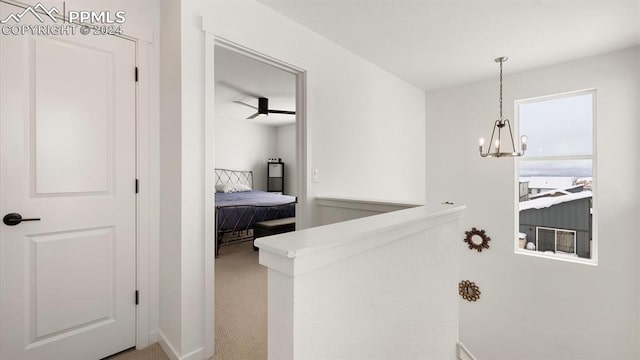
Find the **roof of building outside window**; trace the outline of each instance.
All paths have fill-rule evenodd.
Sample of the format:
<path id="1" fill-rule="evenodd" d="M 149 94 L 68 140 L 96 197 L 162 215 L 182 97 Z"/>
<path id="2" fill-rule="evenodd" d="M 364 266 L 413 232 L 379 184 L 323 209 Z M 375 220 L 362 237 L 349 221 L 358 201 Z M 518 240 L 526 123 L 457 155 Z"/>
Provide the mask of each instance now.
<path id="1" fill-rule="evenodd" d="M 546 208 L 563 203 L 569 202 L 592 197 L 592 191 L 583 191 L 576 193 L 571 193 L 566 195 L 551 197 L 543 197 L 521 202 L 519 204 L 519 211 L 527 210 L 532 209 L 541 209 Z"/>
<path id="2" fill-rule="evenodd" d="M 575 177 L 521 177 L 520 180 L 522 182 L 524 181 L 529 182 L 529 189 L 564 189 L 573 186 L 574 184 Z"/>

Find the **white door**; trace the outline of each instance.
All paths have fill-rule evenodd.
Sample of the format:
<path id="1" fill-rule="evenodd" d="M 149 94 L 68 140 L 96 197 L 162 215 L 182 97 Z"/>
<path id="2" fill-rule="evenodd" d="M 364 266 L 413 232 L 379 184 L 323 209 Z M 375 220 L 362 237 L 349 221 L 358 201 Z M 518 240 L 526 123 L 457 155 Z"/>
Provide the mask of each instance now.
<path id="1" fill-rule="evenodd" d="M 11 226 L 0 221 L 0 359 L 88 360 L 101 358 L 135 345 L 135 290 L 136 258 L 135 131 L 136 127 L 135 80 L 135 43 L 115 36 L 83 35 L 79 33 L 72 36 L 0 35 L 0 217 L 16 212 L 24 218 L 40 218 Z M 0 20 L 23 9 L 0 2 Z M 21 19 L 20 25 L 39 22 L 28 13 Z"/>

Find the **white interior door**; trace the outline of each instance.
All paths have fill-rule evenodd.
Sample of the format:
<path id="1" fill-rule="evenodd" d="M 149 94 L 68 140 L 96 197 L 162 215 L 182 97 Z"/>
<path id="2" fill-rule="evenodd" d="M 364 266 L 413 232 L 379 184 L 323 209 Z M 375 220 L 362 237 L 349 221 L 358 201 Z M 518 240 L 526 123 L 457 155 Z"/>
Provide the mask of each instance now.
<path id="1" fill-rule="evenodd" d="M 40 218 L 12 226 L 0 222 L 0 359 L 98 359 L 135 345 L 135 233 L 136 229 L 135 160 L 135 42 L 111 36 L 80 35 L 70 36 L 0 35 L 0 217 L 16 212 L 24 218 Z M 0 2 L 0 20 L 23 9 Z M 38 22 L 28 15 L 21 19 L 21 25 Z"/>

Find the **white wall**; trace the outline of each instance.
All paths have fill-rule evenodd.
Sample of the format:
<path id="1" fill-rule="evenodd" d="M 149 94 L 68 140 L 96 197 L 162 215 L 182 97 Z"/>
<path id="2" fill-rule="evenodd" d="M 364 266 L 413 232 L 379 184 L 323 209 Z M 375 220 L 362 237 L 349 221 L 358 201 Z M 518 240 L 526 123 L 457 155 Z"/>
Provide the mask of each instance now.
<path id="1" fill-rule="evenodd" d="M 382 246 L 304 275 L 294 281 L 294 355 L 292 359 L 455 359 L 456 341 L 458 337 L 458 330 L 456 302 L 457 262 L 449 261 L 456 253 L 459 247 L 454 237 L 459 224 L 454 223 L 408 236 L 393 243 Z M 269 280 L 273 274 L 270 269 Z"/>
<path id="2" fill-rule="evenodd" d="M 215 125 L 215 167 L 220 168 L 238 170 L 253 170 L 254 189 L 267 191 L 267 158 L 277 157 L 277 133 L 275 127 L 252 123 L 247 121 L 217 117 Z"/>
<path id="3" fill-rule="evenodd" d="M 161 41 L 160 84 L 160 157 L 161 161 L 160 174 L 160 228 L 159 251 L 159 322 L 161 342 L 179 353 L 182 347 L 181 334 L 182 299 L 181 292 L 182 285 L 181 270 L 182 257 L 181 236 L 182 225 L 180 220 L 182 215 L 181 199 L 182 195 L 181 186 L 181 112 L 180 89 L 180 68 L 181 64 L 180 49 L 180 4 L 178 0 L 168 1 L 162 0 L 160 9 L 162 26 L 160 37 Z"/>
<path id="4" fill-rule="evenodd" d="M 285 180 L 284 193 L 290 195 L 298 195 L 297 190 L 297 181 L 296 146 L 296 125 L 294 124 L 276 127 L 276 131 L 277 143 L 277 157 L 282 158 L 282 160 L 285 164 Z"/>
<path id="5" fill-rule="evenodd" d="M 478 155 L 477 138 L 488 136 L 497 115 L 497 78 L 427 93 L 427 201 L 451 201 L 468 205 L 464 223 L 468 229 L 474 226 L 486 230 L 491 239 L 491 249 L 479 253 L 462 249 L 462 279 L 474 280 L 481 287 L 482 297 L 475 304 L 460 300 L 460 339 L 478 359 L 639 359 L 639 267 L 638 227 L 640 190 L 637 184 L 640 174 L 638 137 L 640 133 L 640 50 L 636 48 L 505 76 L 505 113 L 513 119 L 513 100 L 590 88 L 597 88 L 597 183 L 599 256 L 598 267 L 514 254 L 514 196 L 515 190 L 514 163 L 512 159 L 483 159 Z"/>

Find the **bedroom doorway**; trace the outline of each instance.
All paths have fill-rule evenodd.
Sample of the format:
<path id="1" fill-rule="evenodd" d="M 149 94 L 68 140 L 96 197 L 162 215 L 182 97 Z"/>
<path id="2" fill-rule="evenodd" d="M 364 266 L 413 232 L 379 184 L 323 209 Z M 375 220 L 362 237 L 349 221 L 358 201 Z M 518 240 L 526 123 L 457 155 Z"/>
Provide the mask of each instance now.
<path id="1" fill-rule="evenodd" d="M 263 55 L 230 43 L 216 40 L 212 48 L 214 61 L 213 102 L 212 120 L 215 202 L 213 211 L 215 244 L 214 335 L 216 360 L 242 358 L 267 359 L 267 271 L 258 261 L 258 252 L 254 250 L 252 240 L 257 236 L 267 235 L 306 227 L 306 133 L 304 121 L 304 73 Z"/>
<path id="2" fill-rule="evenodd" d="M 256 236 L 269 235 L 274 228 L 273 221 L 291 226 L 284 228 L 280 226 L 279 230 L 293 229 L 295 224 L 297 188 L 296 113 L 296 75 L 264 62 L 223 46 L 216 46 L 214 51 L 215 65 L 215 117 L 214 144 L 215 162 L 214 179 L 216 194 L 216 256 L 222 253 L 226 245 L 251 240 Z"/>

